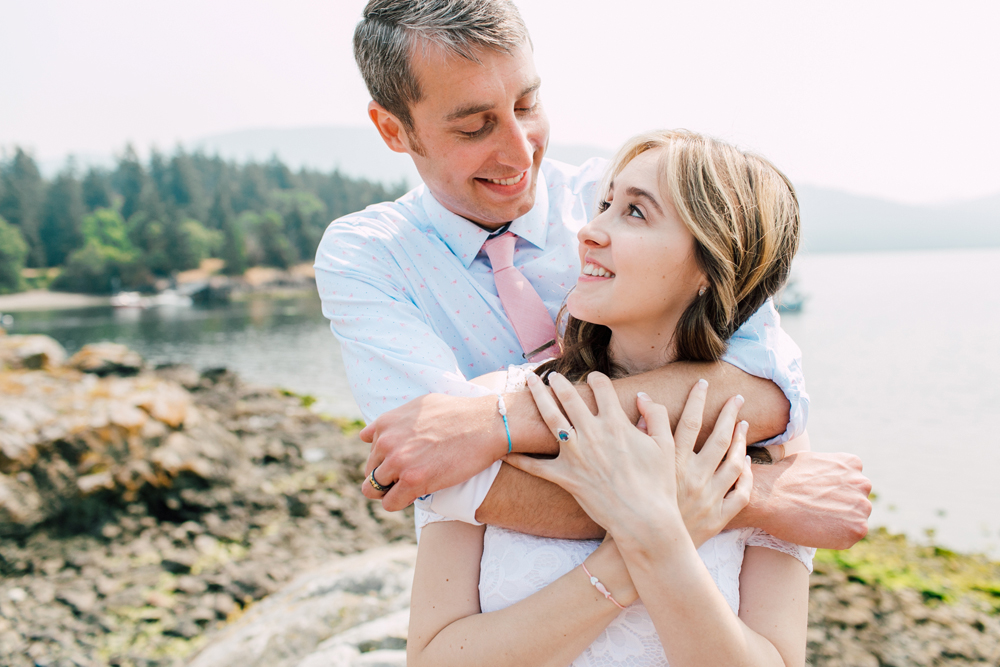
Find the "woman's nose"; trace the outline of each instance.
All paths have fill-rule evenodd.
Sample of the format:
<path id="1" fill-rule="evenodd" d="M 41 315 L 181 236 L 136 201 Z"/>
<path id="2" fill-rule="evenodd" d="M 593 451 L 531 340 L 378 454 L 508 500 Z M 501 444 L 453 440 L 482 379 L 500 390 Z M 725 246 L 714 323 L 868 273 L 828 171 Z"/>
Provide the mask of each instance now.
<path id="1" fill-rule="evenodd" d="M 609 237 L 602 225 L 602 220 L 603 214 L 597 216 L 585 225 L 578 233 L 578 241 L 582 244 L 594 247 L 601 247 L 607 245 L 609 241 Z"/>

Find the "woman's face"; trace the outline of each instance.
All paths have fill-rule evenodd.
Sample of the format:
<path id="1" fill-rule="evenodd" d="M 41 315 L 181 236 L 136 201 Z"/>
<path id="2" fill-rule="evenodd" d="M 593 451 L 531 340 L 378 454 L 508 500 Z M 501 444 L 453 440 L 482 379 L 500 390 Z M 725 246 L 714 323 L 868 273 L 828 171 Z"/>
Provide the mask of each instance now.
<path id="1" fill-rule="evenodd" d="M 582 272 L 575 289 L 568 298 L 568 310 L 576 319 L 608 326 L 616 338 L 623 336 L 640 347 L 646 343 L 661 351 L 667 348 L 680 316 L 697 295 L 700 288 L 709 284 L 694 256 L 695 239 L 680 219 L 671 202 L 660 192 L 658 182 L 658 165 L 661 149 L 654 149 L 641 154 L 629 162 L 613 182 L 606 199 L 599 207 L 600 213 L 578 233 Z"/>

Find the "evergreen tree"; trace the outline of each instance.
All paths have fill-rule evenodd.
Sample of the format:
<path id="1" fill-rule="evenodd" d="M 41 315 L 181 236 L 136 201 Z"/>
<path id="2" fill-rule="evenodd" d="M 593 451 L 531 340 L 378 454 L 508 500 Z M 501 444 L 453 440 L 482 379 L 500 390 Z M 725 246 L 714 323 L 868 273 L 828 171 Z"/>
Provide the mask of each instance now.
<path id="1" fill-rule="evenodd" d="M 201 178 L 192 161 L 182 150 L 178 149 L 168 166 L 167 171 L 168 193 L 169 201 L 184 215 L 200 220 L 206 219 L 208 206 L 202 185 Z"/>
<path id="2" fill-rule="evenodd" d="M 16 148 L 13 159 L 0 167 L 0 216 L 19 228 L 21 234 L 28 245 L 27 266 L 34 267 L 42 267 L 46 265 L 46 257 L 45 246 L 41 237 L 41 218 L 44 195 L 44 184 L 34 159 L 20 148 Z"/>
<path id="3" fill-rule="evenodd" d="M 115 189 L 123 198 L 121 214 L 127 220 L 139 210 L 141 197 L 149 179 L 132 146 L 128 144 L 113 175 L 112 181 Z"/>
<path id="4" fill-rule="evenodd" d="M 82 188 L 73 171 L 72 166 L 68 166 L 47 188 L 41 224 L 41 234 L 46 250 L 46 266 L 61 266 L 71 252 L 82 245 L 83 239 L 81 227 L 82 219 L 85 211 Z"/>
<path id="5" fill-rule="evenodd" d="M 208 227 L 222 232 L 222 239 L 218 256 L 225 261 L 224 273 L 228 275 L 242 275 L 247 267 L 246 242 L 242 227 L 238 222 L 232 211 L 229 196 L 229 185 L 227 179 L 219 184 L 208 218 Z"/>
<path id="6" fill-rule="evenodd" d="M 28 252 L 28 246 L 17 227 L 10 224 L 0 216 L 0 294 L 4 294 L 24 290 L 24 283 L 21 272 L 24 267 L 24 262 Z"/>
<path id="7" fill-rule="evenodd" d="M 107 208 L 113 205 L 113 192 L 109 176 L 104 170 L 92 167 L 87 172 L 82 183 L 82 191 L 84 204 L 88 213 L 98 208 Z"/>

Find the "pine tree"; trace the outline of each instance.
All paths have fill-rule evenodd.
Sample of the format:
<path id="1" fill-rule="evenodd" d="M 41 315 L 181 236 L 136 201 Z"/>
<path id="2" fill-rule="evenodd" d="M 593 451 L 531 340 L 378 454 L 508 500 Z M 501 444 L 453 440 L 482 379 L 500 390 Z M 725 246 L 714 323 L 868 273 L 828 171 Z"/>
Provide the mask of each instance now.
<path id="1" fill-rule="evenodd" d="M 62 265 L 71 252 L 82 245 L 83 239 L 81 229 L 81 222 L 85 211 L 81 184 L 75 177 L 72 165 L 68 165 L 66 169 L 56 177 L 46 190 L 41 226 L 41 234 L 46 252 L 46 263 L 49 267 Z"/>
<path id="2" fill-rule="evenodd" d="M 229 187 L 228 182 L 224 182 L 220 185 L 208 217 L 210 227 L 221 231 L 223 236 L 219 255 L 225 262 L 224 272 L 228 275 L 242 275 L 247 269 L 246 241 L 242 227 L 232 212 L 228 193 Z"/>
<path id="3" fill-rule="evenodd" d="M 17 227 L 10 224 L 0 216 L 0 294 L 24 290 L 24 282 L 21 274 L 28 251 L 28 246 Z"/>
<path id="4" fill-rule="evenodd" d="M 31 267 L 41 267 L 46 265 L 45 246 L 41 237 L 41 218 L 44 195 L 44 184 L 34 159 L 20 148 L 16 148 L 14 158 L 0 167 L 0 216 L 18 228 L 28 246 L 27 265 Z"/>
<path id="5" fill-rule="evenodd" d="M 113 192 L 109 176 L 104 170 L 92 167 L 87 172 L 82 183 L 82 190 L 84 203 L 88 213 L 98 208 L 110 208 L 113 203 Z"/>

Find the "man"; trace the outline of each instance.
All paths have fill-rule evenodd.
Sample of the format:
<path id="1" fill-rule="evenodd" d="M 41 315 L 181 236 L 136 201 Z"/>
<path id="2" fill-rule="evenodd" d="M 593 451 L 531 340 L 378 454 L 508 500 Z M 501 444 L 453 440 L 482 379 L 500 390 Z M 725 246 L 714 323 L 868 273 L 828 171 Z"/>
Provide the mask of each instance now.
<path id="1" fill-rule="evenodd" d="M 325 313 L 341 345 L 353 392 L 369 424 L 361 436 L 373 444 L 365 495 L 381 497 L 387 510 L 400 509 L 422 495 L 422 508 L 471 522 L 486 522 L 540 535 L 584 538 L 601 532 L 562 490 L 497 462 L 508 450 L 553 454 L 559 449 L 526 393 L 506 395 L 506 420 L 499 414 L 495 395 L 467 379 L 527 359 L 538 360 L 553 352 L 547 335 L 533 338 L 523 321 L 529 306 L 515 305 L 494 274 L 514 267 L 525 302 L 540 305 L 550 321 L 580 273 L 575 234 L 592 212 L 603 163 L 593 160 L 578 169 L 543 159 L 549 133 L 527 31 L 514 6 L 505 0 L 370 0 L 355 34 L 355 56 L 373 98 L 368 113 L 389 148 L 410 156 L 425 183 L 402 198 L 332 222 L 317 252 L 317 282 Z M 644 390 L 676 417 L 691 386 L 703 376 L 712 386 L 704 430 L 706 436 L 725 399 L 738 393 L 747 398 L 741 415 L 751 423 L 750 442 L 802 432 L 809 402 L 801 390 L 798 350 L 778 327 L 770 304 L 750 319 L 733 338 L 724 364 L 678 364 L 614 383 L 625 408 L 635 420 L 635 392 Z M 855 456 L 804 454 L 756 472 L 752 501 L 737 521 L 801 544 L 845 548 L 866 533 L 870 487 Z M 497 256 L 495 242 L 513 233 L 506 257 Z"/>

